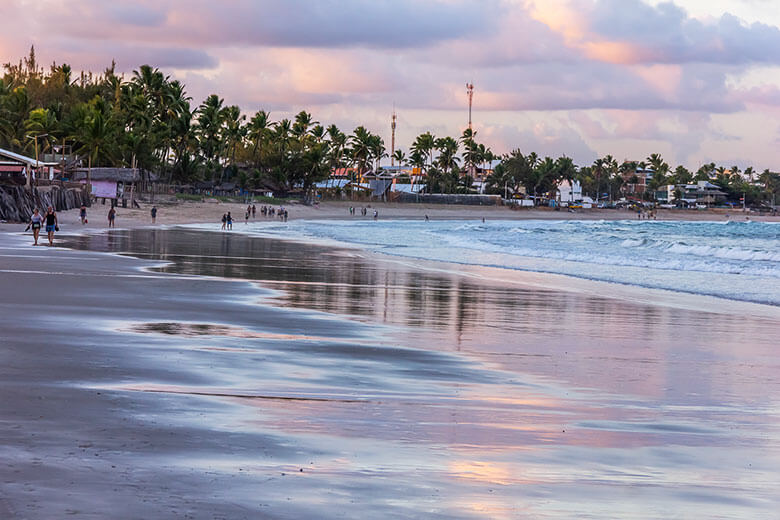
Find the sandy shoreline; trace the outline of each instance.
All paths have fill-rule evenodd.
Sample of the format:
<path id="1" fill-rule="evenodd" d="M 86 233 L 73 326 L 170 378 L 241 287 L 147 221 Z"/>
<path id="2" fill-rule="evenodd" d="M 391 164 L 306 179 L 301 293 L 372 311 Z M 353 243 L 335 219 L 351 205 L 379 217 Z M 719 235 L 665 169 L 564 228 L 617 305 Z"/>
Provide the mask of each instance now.
<path id="1" fill-rule="evenodd" d="M 308 206 L 301 204 L 286 205 L 290 219 L 372 219 L 374 209 L 378 211 L 380 219 L 423 219 L 427 214 L 431 219 L 502 220 L 527 220 L 534 219 L 557 220 L 637 220 L 637 213 L 626 210 L 594 209 L 571 212 L 548 209 L 512 209 L 500 206 L 467 206 L 384 203 L 373 203 L 365 205 L 369 210 L 366 217 L 348 215 L 350 205 L 360 209 L 364 205 L 342 201 L 329 201 L 317 206 Z M 235 203 L 222 203 L 213 198 L 212 202 L 182 202 L 157 204 L 158 214 L 156 221 L 157 226 L 214 222 L 218 226 L 224 213 L 231 212 L 236 226 L 243 224 L 246 205 Z M 780 216 L 760 216 L 740 211 L 714 210 L 670 210 L 660 209 L 657 213 L 657 220 L 690 221 L 726 221 L 728 213 L 732 220 L 743 221 L 748 217 L 754 221 L 780 222 Z M 107 229 L 108 205 L 97 204 L 88 209 L 88 225 L 81 226 L 78 209 L 59 212 L 62 231 Z M 144 205 L 143 209 L 117 208 L 116 226 L 120 228 L 134 228 L 151 226 L 150 205 Z M 7 223 L 0 225 L 0 229 L 19 230 L 19 224 Z M 249 221 L 274 220 L 258 214 Z M 258 211 L 262 204 L 256 204 Z"/>

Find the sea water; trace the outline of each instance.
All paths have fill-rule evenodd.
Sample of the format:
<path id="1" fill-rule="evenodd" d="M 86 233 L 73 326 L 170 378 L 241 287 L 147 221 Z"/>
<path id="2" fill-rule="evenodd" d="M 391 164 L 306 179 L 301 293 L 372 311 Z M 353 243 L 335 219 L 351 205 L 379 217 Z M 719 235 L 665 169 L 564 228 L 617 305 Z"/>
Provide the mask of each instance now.
<path id="1" fill-rule="evenodd" d="M 566 275 L 581 278 L 775 305 L 780 305 L 780 224 L 751 221 L 702 222 L 660 221 L 495 220 L 486 222 L 457 220 L 428 221 L 356 219 L 352 220 L 300 220 L 285 223 L 270 221 L 252 223 L 248 227 L 238 226 L 236 230 L 291 239 L 321 240 L 365 249 L 372 252 L 412 258 Z"/>

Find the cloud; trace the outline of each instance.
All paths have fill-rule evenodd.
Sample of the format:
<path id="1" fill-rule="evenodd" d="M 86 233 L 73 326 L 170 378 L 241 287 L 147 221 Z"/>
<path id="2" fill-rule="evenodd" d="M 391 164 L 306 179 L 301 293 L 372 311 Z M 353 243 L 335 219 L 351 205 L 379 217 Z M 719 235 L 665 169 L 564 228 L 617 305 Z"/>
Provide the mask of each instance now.
<path id="1" fill-rule="evenodd" d="M 667 64 L 700 63 L 723 64 L 780 63 L 780 28 L 757 22 L 747 24 L 727 12 L 717 19 L 704 21 L 693 18 L 682 8 L 670 2 L 665 2 L 653 7 L 640 0 L 597 0 L 589 3 L 554 0 L 538 3 L 531 14 L 563 35 L 568 45 L 581 51 L 584 57 L 598 61 L 622 64 Z"/>
<path id="2" fill-rule="evenodd" d="M 724 142 L 734 147 L 756 137 L 743 114 L 780 113 L 780 29 L 768 23 L 747 23 L 723 10 L 712 17 L 696 17 L 678 3 L 643 0 L 235 0 L 217 2 L 202 0 L 72 0 L 68 2 L 30 2 L 26 0 L 0 1 L 0 54 L 13 62 L 35 43 L 40 63 L 67 62 L 76 69 L 100 71 L 116 58 L 118 71 L 130 72 L 146 62 L 183 81 L 196 106 L 211 92 L 248 111 L 265 108 L 284 118 L 302 109 L 332 115 L 346 129 L 364 123 L 385 129 L 393 105 L 408 119 L 408 126 L 453 135 L 459 134 L 467 118 L 466 81 L 475 83 L 474 115 L 499 153 L 526 143 L 551 156 L 568 153 L 581 161 L 603 154 L 644 156 L 658 149 L 683 157 L 688 149 L 715 156 Z M 773 151 L 753 144 L 752 153 L 770 159 Z M 712 125 L 711 120 L 730 120 L 729 125 Z"/>

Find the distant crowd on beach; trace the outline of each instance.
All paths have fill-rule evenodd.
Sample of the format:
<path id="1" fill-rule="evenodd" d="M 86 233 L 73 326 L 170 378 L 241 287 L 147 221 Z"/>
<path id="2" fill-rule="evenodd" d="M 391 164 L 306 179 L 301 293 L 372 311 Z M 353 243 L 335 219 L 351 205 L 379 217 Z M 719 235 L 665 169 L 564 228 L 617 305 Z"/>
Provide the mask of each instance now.
<path id="1" fill-rule="evenodd" d="M 287 222 L 289 214 L 287 209 L 280 205 L 278 209 L 271 206 L 262 206 L 259 211 L 262 217 L 278 217 L 280 221 Z M 221 230 L 232 230 L 234 218 L 229 210 L 228 212 L 223 214 L 221 221 L 222 225 Z M 255 219 L 258 211 L 255 203 L 247 206 L 244 217 L 245 217 L 245 224 L 248 224 L 250 218 Z"/>
<path id="2" fill-rule="evenodd" d="M 367 216 L 368 212 L 368 208 L 363 206 L 360 210 L 362 216 Z M 356 208 L 350 205 L 349 210 L 349 214 L 353 217 L 356 213 Z M 378 212 L 375 208 L 373 211 L 373 216 L 374 220 L 378 220 Z"/>

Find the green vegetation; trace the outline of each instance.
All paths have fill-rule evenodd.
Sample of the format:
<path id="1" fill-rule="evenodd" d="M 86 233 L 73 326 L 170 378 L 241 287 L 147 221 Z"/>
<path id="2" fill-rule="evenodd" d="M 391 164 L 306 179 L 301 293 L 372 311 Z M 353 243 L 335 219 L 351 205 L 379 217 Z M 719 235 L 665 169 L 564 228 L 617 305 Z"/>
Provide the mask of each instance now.
<path id="1" fill-rule="evenodd" d="M 292 119 L 272 120 L 269 113 L 261 109 L 248 119 L 237 106 L 228 106 L 214 93 L 194 108 L 182 84 L 147 64 L 138 68 L 129 79 L 117 75 L 113 64 L 101 74 L 82 73 L 75 79 L 68 64 L 52 64 L 47 72 L 39 66 L 33 50 L 17 64 L 4 64 L 5 73 L 0 82 L 0 147 L 32 155 L 37 140 L 40 153 L 48 153 L 58 144 L 80 155 L 87 166 L 139 167 L 157 173 L 163 181 L 186 184 L 198 181 L 235 182 L 242 188 L 281 191 L 301 190 L 307 194 L 314 183 L 328 178 L 335 168 L 348 168 L 350 180 L 357 180 L 378 167 L 381 160 L 389 156 L 382 138 L 359 125 L 349 136 L 334 125 L 321 124 L 303 110 Z M 728 169 L 707 163 L 693 173 L 681 166 L 672 170 L 659 154 L 651 154 L 646 161 L 618 163 L 611 155 L 598 159 L 590 166 L 577 167 L 569 157 L 549 158 L 515 150 L 500 157 L 476 140 L 476 133 L 466 129 L 459 138 L 433 136 L 429 131 L 416 137 L 409 148 L 408 156 L 399 150 L 391 151 L 396 164 L 418 168 L 429 193 L 474 193 L 474 177 L 486 175 L 486 192 L 507 195 L 524 190 L 526 194 L 542 196 L 551 192 L 560 180 L 578 180 L 586 193 L 595 199 L 614 198 L 634 193 L 643 169 L 654 171 L 642 196 L 651 200 L 656 189 L 666 185 L 707 180 L 720 186 L 733 202 L 745 195 L 748 204 L 777 200 L 780 189 L 780 175 L 766 170 L 757 176 L 751 167 L 742 172 L 736 167 Z"/>

